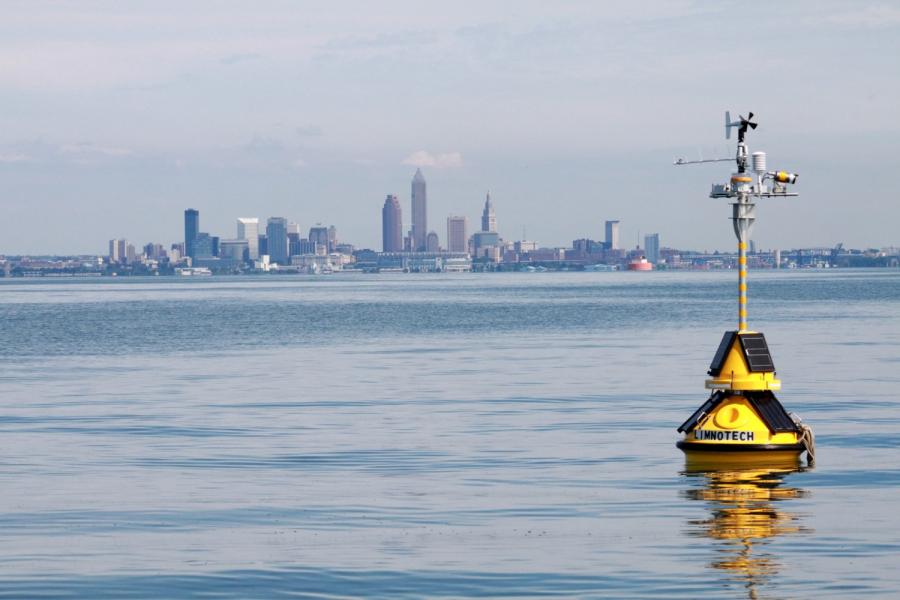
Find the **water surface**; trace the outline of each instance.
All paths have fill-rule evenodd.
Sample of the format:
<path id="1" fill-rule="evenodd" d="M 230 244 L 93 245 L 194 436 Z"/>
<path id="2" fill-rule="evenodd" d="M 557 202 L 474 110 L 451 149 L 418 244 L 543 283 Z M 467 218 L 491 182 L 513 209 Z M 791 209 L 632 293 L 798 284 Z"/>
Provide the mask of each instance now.
<path id="1" fill-rule="evenodd" d="M 767 335 L 784 389 L 779 398 L 817 430 L 818 462 L 814 469 L 789 466 L 716 470 L 690 467 L 674 445 L 676 427 L 704 400 L 704 374 L 724 330 L 735 326 L 735 278 L 728 273 L 566 273 L 161 279 L 0 282 L 0 596 L 166 597 L 403 596 L 716 597 L 891 597 L 899 587 L 900 521 L 896 499 L 900 482 L 900 271 L 862 271 L 751 273 L 750 324 Z"/>

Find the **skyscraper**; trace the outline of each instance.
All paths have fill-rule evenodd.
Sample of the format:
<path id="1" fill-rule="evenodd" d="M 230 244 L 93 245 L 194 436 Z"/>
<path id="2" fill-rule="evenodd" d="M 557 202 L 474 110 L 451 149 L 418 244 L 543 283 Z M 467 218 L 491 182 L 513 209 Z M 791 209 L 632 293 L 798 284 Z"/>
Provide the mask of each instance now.
<path id="1" fill-rule="evenodd" d="M 437 233 L 431 230 L 426 237 L 426 252 L 439 252 L 440 248 L 439 237 Z"/>
<path id="2" fill-rule="evenodd" d="M 127 261 L 127 240 L 123 239 L 114 239 L 109 241 L 109 262 L 123 264 Z"/>
<path id="3" fill-rule="evenodd" d="M 328 234 L 328 228 L 318 224 L 317 226 L 311 227 L 309 231 L 308 238 L 309 242 L 315 244 L 320 247 L 324 248 L 326 252 L 330 252 L 331 248 L 329 243 Z"/>
<path id="4" fill-rule="evenodd" d="M 496 219 L 494 210 L 490 195 L 488 191 L 486 198 L 485 204 L 482 217 L 482 231 L 487 232 L 497 232 L 496 223 Z"/>
<path id="5" fill-rule="evenodd" d="M 269 217 L 267 224 L 266 233 L 268 253 L 270 257 L 270 262 L 282 265 L 288 263 L 287 219 L 280 217 Z"/>
<path id="6" fill-rule="evenodd" d="M 192 258 L 195 256 L 194 245 L 196 239 L 199 232 L 199 211 L 190 208 L 185 210 L 184 214 L 185 244 L 185 251 L 186 255 Z"/>
<path id="7" fill-rule="evenodd" d="M 209 259 L 215 257 L 215 250 L 213 242 L 214 237 L 205 232 L 199 232 L 194 241 L 194 256 L 192 257 L 194 260 L 205 259 Z"/>
<path id="8" fill-rule="evenodd" d="M 425 251 L 426 247 L 427 225 L 427 199 L 426 182 L 420 169 L 417 170 L 412 180 L 411 189 L 412 225 L 412 251 Z"/>
<path id="9" fill-rule="evenodd" d="M 660 259 L 659 246 L 659 234 L 657 233 L 645 235 L 644 242 L 645 256 L 649 263 L 658 264 Z"/>
<path id="10" fill-rule="evenodd" d="M 248 256 L 250 260 L 255 260 L 259 258 L 259 218 L 238 218 L 237 223 L 237 239 L 243 239 L 247 240 Z"/>
<path id="11" fill-rule="evenodd" d="M 449 216 L 447 220 L 447 250 L 450 252 L 467 252 L 468 241 L 467 236 L 467 217 L 463 216 Z"/>
<path id="12" fill-rule="evenodd" d="M 403 250 L 402 219 L 401 207 L 396 195 L 389 195 L 386 197 L 382 212 L 383 236 L 383 252 L 398 252 Z"/>
<path id="13" fill-rule="evenodd" d="M 619 249 L 619 225 L 620 221 L 614 220 L 616 221 L 605 221 L 605 239 L 607 250 L 615 250 Z"/>

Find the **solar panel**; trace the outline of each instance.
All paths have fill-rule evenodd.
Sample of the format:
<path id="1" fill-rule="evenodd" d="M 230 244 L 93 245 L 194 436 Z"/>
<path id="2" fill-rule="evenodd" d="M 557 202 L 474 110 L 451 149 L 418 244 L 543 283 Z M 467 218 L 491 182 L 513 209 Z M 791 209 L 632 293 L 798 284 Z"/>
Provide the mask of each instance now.
<path id="1" fill-rule="evenodd" d="M 726 331 L 717 350 L 709 369 L 708 374 L 714 376 L 718 376 L 721 370 L 728 353 L 734 341 L 734 336 L 738 333 L 735 331 Z"/>
<path id="2" fill-rule="evenodd" d="M 690 433 L 695 428 L 697 424 L 704 416 L 708 414 L 725 398 L 725 394 L 720 391 L 713 392 L 708 400 L 699 408 L 678 428 L 678 432 Z"/>
<path id="3" fill-rule="evenodd" d="M 798 427 L 790 416 L 771 391 L 764 392 L 750 392 L 746 394 L 747 400 L 753 405 L 757 412 L 769 428 L 773 433 L 798 431 Z"/>
<path id="4" fill-rule="evenodd" d="M 763 334 L 761 333 L 746 333 L 739 336 L 748 365 L 751 372 L 774 372 L 775 370 L 773 361 Z"/>

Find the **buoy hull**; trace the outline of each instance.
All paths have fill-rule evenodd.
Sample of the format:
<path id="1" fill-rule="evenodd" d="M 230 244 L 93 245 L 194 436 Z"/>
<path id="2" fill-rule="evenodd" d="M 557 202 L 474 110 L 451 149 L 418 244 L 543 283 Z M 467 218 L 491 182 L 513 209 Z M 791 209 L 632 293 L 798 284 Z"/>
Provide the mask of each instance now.
<path id="1" fill-rule="evenodd" d="M 730 331 L 725 333 L 709 369 L 710 378 L 706 386 L 714 390 L 711 395 L 677 430 L 685 435 L 676 446 L 686 453 L 697 455 L 738 455 L 752 457 L 767 463 L 782 457 L 796 457 L 809 448 L 807 431 L 799 420 L 786 411 L 773 392 L 782 386 L 775 374 L 774 365 L 763 334 L 749 331 Z"/>
<path id="2" fill-rule="evenodd" d="M 800 443 L 780 444 L 746 444 L 724 443 L 693 442 L 685 440 L 679 440 L 675 445 L 684 452 L 699 453 L 747 453 L 764 452 L 768 454 L 778 453 L 793 454 L 798 454 L 805 450 L 804 445 Z"/>

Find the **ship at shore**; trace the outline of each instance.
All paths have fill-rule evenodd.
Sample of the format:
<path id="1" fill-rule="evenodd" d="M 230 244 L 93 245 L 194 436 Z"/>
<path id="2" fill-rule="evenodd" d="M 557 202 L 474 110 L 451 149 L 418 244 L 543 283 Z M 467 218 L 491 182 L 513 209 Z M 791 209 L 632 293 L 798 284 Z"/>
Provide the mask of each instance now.
<path id="1" fill-rule="evenodd" d="M 628 263 L 627 268 L 630 271 L 649 271 L 653 270 L 653 263 L 649 262 L 644 256 L 639 257 L 641 258 L 636 258 Z"/>

